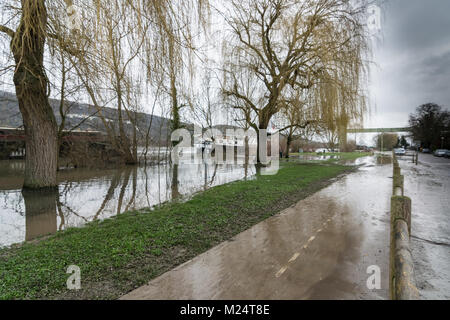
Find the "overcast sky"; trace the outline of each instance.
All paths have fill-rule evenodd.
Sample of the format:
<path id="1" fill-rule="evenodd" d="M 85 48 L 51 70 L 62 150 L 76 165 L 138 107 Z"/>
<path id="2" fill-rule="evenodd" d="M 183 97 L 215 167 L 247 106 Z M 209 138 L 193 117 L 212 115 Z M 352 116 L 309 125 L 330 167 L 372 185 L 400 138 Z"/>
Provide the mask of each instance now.
<path id="1" fill-rule="evenodd" d="M 408 122 L 408 116 L 417 106 L 429 102 L 435 102 L 446 108 L 450 107 L 450 0 L 389 0 L 382 6 L 382 39 L 374 49 L 374 59 L 378 66 L 372 68 L 372 81 L 370 87 L 372 107 L 371 115 L 366 122 L 366 127 L 399 127 L 406 126 Z"/>

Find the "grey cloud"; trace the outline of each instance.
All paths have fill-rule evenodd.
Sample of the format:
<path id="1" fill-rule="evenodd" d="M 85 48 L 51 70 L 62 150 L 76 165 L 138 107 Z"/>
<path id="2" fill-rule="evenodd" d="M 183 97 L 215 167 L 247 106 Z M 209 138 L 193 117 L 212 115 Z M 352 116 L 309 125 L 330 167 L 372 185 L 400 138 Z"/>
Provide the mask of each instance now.
<path id="1" fill-rule="evenodd" d="M 408 116 L 418 105 L 428 102 L 436 102 L 445 107 L 450 106 L 450 0 L 390 0 L 383 7 L 384 11 L 383 26 L 384 39 L 381 46 L 376 49 L 375 59 L 381 68 L 379 72 L 375 71 L 380 81 L 370 89 L 374 91 L 375 99 L 372 103 L 377 105 L 377 126 L 382 126 L 386 123 L 392 124 L 392 119 L 405 119 L 399 121 L 398 125 L 403 125 L 408 121 Z"/>

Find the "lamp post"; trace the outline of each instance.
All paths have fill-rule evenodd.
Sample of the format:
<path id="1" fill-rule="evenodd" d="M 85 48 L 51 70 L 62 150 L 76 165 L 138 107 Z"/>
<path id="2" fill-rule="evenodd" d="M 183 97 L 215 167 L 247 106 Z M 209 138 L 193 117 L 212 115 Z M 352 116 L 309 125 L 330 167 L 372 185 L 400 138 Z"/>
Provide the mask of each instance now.
<path id="1" fill-rule="evenodd" d="M 444 137 L 441 137 L 441 149 L 443 149 L 444 143 Z"/>

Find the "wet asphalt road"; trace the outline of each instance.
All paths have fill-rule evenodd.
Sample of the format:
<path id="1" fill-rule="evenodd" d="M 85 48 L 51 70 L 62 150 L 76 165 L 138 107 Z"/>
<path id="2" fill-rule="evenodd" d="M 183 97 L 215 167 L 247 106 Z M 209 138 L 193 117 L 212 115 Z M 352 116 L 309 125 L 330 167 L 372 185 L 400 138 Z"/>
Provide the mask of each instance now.
<path id="1" fill-rule="evenodd" d="M 411 244 L 417 285 L 422 299 L 450 299 L 450 159 L 438 158 L 428 154 L 419 154 L 419 166 L 414 165 L 408 160 L 400 160 L 400 165 L 405 176 L 405 194 L 412 199 L 412 231 Z"/>
<path id="2" fill-rule="evenodd" d="M 259 224 L 171 271 L 153 280 L 148 284 L 126 295 L 122 299 L 243 299 L 253 300 L 278 299 L 388 299 L 389 229 L 389 209 L 392 190 L 392 165 L 376 165 L 375 157 L 366 158 L 365 165 L 355 173 L 339 178 L 335 183 L 277 215 Z M 381 289 L 369 289 L 366 284 L 369 277 L 367 268 L 376 265 L 381 271 Z"/>

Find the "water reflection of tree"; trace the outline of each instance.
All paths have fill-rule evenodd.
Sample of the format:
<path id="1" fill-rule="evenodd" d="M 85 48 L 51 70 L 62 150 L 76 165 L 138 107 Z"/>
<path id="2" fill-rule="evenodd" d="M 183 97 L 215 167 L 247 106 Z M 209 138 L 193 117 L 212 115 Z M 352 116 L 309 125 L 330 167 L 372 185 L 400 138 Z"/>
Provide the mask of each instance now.
<path id="1" fill-rule="evenodd" d="M 127 167 L 123 169 L 119 169 L 115 171 L 111 179 L 109 187 L 99 208 L 93 216 L 92 221 L 98 220 L 100 216 L 104 211 L 108 204 L 113 200 L 117 190 L 120 185 L 120 192 L 117 201 L 117 214 L 120 214 L 127 188 L 130 183 L 130 179 L 132 175 L 132 194 L 126 206 L 125 211 L 127 211 L 135 202 L 137 191 L 137 166 L 133 167 Z M 68 205 L 68 197 L 76 186 L 71 181 L 65 184 L 63 189 L 58 196 L 57 203 L 58 214 L 61 216 L 61 223 L 59 227 L 61 231 L 65 224 L 64 212 L 74 215 L 81 219 L 85 222 L 89 222 L 89 219 L 79 214 Z"/>
<path id="2" fill-rule="evenodd" d="M 59 215 L 61 220 L 59 228 L 59 230 L 63 230 L 64 227 L 66 223 L 66 221 L 63 208 L 71 214 L 74 215 L 83 220 L 84 220 L 87 224 L 88 220 L 87 218 L 80 215 L 67 205 L 68 194 L 71 192 L 74 187 L 74 183 L 72 182 L 67 182 L 64 186 L 62 191 L 58 193 L 57 201 L 57 205 L 58 215 Z M 65 200 L 61 200 L 62 197 Z"/>
<path id="3" fill-rule="evenodd" d="M 211 187 L 213 184 L 216 178 L 217 172 L 219 166 L 217 163 L 214 167 L 214 169 L 213 174 L 209 183 L 209 187 Z"/>
<path id="4" fill-rule="evenodd" d="M 123 200 L 125 193 L 127 187 L 129 183 L 131 173 L 131 169 L 128 167 L 123 171 L 124 175 L 124 179 L 120 190 L 118 201 L 117 210 L 117 214 L 118 216 L 121 212 Z"/>
<path id="5" fill-rule="evenodd" d="M 76 218 L 77 225 L 84 224 L 90 221 L 101 219 L 102 214 L 118 214 L 122 212 L 135 209 L 137 205 L 137 198 L 144 198 L 144 193 L 149 207 L 170 199 L 175 200 L 185 193 L 193 193 L 197 187 L 201 190 L 223 182 L 220 173 L 223 167 L 218 164 L 200 164 L 197 170 L 193 170 L 188 166 L 184 172 L 179 165 L 148 167 L 129 167 L 115 170 L 106 176 L 96 174 L 95 179 L 86 181 L 81 178 L 76 181 L 67 181 L 61 184 L 55 196 L 35 197 L 27 195 L 22 198 L 20 191 L 0 193 L 1 201 L 5 203 L 5 208 L 10 212 L 14 210 L 27 219 L 27 235 L 27 239 L 32 237 L 36 232 L 30 230 L 38 230 L 38 233 L 52 232 L 65 229 L 68 225 L 73 226 Z M 100 200 L 101 204 L 97 204 L 98 208 L 93 207 L 91 212 L 86 213 L 87 208 L 82 201 L 73 202 L 80 190 L 87 190 L 96 189 L 99 185 L 105 194 L 97 193 L 93 195 L 96 201 Z M 137 183 L 139 173 L 145 180 L 142 185 Z M 245 168 L 245 175 L 252 175 L 252 169 Z M 234 166 L 227 166 L 227 172 L 233 172 Z M 35 212 L 48 212 L 41 216 Z M 188 190 L 180 190 L 186 184 Z M 81 208 L 77 208 L 77 204 L 81 204 Z M 42 204 L 35 204 L 36 200 Z M 48 226 L 42 226 L 43 222 Z M 91 173 L 87 172 L 89 178 Z"/>
<path id="6" fill-rule="evenodd" d="M 126 212 L 127 211 L 131 208 L 135 209 L 135 203 L 137 187 L 137 171 L 138 167 L 136 166 L 131 168 L 132 174 L 132 194 L 130 199 L 124 211 Z"/>
<path id="7" fill-rule="evenodd" d="M 25 203 L 26 223 L 26 233 L 25 240 L 29 241 L 41 236 L 56 233 L 57 229 L 57 214 L 56 210 L 57 206 L 58 191 L 55 187 L 50 189 L 40 190 L 38 191 L 25 189 L 21 192 Z"/>
<path id="8" fill-rule="evenodd" d="M 20 196 L 20 192 L 15 192 L 1 191 L 0 193 L 0 197 L 3 201 L 3 205 L 5 209 L 9 209 L 13 211 L 21 216 L 24 216 L 25 212 L 22 202 L 22 197 Z"/>
<path id="9" fill-rule="evenodd" d="M 105 208 L 107 204 L 113 197 L 118 186 L 120 182 L 121 176 L 121 171 L 117 170 L 114 174 L 111 180 L 111 182 L 103 201 L 100 207 L 94 216 L 93 220 L 96 221 Z"/>
<path id="10" fill-rule="evenodd" d="M 149 188 L 149 180 L 148 171 L 147 173 L 148 166 L 146 165 L 144 165 L 143 169 L 145 180 L 145 193 L 148 207 L 151 207 L 151 201 L 149 195 L 150 195 Z M 160 200 L 160 166 L 158 166 L 158 186 L 159 202 Z"/>

